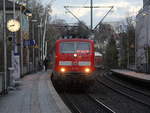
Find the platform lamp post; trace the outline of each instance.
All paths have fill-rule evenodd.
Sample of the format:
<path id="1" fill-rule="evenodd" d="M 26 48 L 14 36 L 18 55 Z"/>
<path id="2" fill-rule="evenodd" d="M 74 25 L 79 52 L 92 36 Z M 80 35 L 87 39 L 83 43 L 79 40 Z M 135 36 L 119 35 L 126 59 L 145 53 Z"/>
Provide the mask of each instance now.
<path id="1" fill-rule="evenodd" d="M 46 12 L 45 16 L 44 29 L 43 34 L 42 47 L 42 59 L 43 61 L 46 56 L 46 51 L 45 53 L 46 47 L 46 35 L 47 27 L 48 17 L 51 13 L 51 11 L 48 7 L 46 10 L 45 8 L 45 14 Z"/>
<path id="2" fill-rule="evenodd" d="M 42 37 L 41 39 L 42 33 L 42 22 L 41 24 L 42 20 L 38 26 L 38 49 L 37 47 L 38 51 L 38 64 L 40 62 L 41 64 L 42 59 L 41 57 L 42 53 L 41 55 L 42 51 Z"/>
<path id="3" fill-rule="evenodd" d="M 21 49 L 20 54 L 21 59 L 20 57 L 21 61 L 20 59 L 21 63 L 20 61 L 21 66 L 20 64 L 21 68 L 21 75 L 22 77 L 24 72 L 23 69 L 24 71 L 23 66 L 24 68 L 23 61 L 23 41 L 22 28 L 20 28 L 20 38 L 21 48 L 20 51 Z M 26 4 L 22 2 L 18 3 L 20 6 L 20 22 L 22 25 L 22 11 L 25 6 L 26 8 Z"/>
<path id="4" fill-rule="evenodd" d="M 35 40 L 35 28 L 34 30 L 35 26 L 35 23 L 39 22 L 37 21 L 39 20 L 34 19 L 32 21 L 31 19 L 32 25 L 32 40 Z M 33 64 L 33 71 L 35 71 L 35 48 L 33 46 L 33 51 L 32 56 L 33 54 L 32 58 Z"/>
<path id="5" fill-rule="evenodd" d="M 6 0 L 3 0 L 3 35 L 4 49 L 4 74 L 3 79 L 4 77 L 4 82 L 3 86 L 4 94 L 7 90 L 7 45 L 6 32 Z"/>

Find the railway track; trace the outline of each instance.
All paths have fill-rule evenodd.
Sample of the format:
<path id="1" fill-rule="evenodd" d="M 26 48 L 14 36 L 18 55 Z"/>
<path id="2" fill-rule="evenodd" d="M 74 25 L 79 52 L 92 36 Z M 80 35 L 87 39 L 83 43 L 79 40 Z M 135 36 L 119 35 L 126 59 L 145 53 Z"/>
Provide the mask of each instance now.
<path id="1" fill-rule="evenodd" d="M 69 99 L 66 93 L 62 96 L 64 98 L 66 103 L 69 107 L 74 113 L 82 113 L 78 107 Z"/>
<path id="2" fill-rule="evenodd" d="M 76 97 L 78 96 L 76 95 L 69 95 L 65 93 L 63 96 L 67 102 L 67 103 L 71 109 L 72 109 L 74 113 L 115 113 L 114 111 L 107 106 L 91 95 L 87 94 L 86 93 L 81 96 Z M 74 102 L 76 101 L 75 100 L 77 101 L 77 98 L 79 101 L 82 97 L 82 103 L 78 102 Z M 84 99 L 84 103 L 83 101 Z"/>
<path id="3" fill-rule="evenodd" d="M 150 97 L 149 93 L 145 93 L 141 91 L 130 87 L 124 84 L 117 81 L 111 79 L 105 76 L 106 77 L 100 78 L 102 79 L 97 79 L 97 82 L 114 91 L 132 100 L 144 105 L 145 106 L 150 107 Z"/>
<path id="4" fill-rule="evenodd" d="M 102 107 L 100 108 L 105 109 L 106 113 L 117 113 L 103 103 L 99 100 L 93 96 L 89 94 L 86 95 L 94 102 L 98 105 L 100 106 L 98 107 Z"/>
<path id="5" fill-rule="evenodd" d="M 150 97 L 150 93 L 145 92 L 141 90 L 134 88 L 124 83 L 118 81 L 106 75 L 104 75 L 105 78 L 115 83 L 116 84 L 120 85 L 124 87 L 134 91 L 143 95 Z"/>

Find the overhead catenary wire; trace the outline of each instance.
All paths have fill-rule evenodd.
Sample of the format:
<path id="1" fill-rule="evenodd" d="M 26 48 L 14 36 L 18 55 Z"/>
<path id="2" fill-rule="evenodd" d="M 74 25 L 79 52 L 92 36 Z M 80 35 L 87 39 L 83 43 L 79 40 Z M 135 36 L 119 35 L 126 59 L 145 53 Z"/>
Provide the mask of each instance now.
<path id="1" fill-rule="evenodd" d="M 73 15 L 73 11 L 72 13 L 67 7 L 69 6 L 64 6 L 64 7 L 67 11 L 72 14 L 73 17 L 72 18 L 73 19 L 74 19 L 73 16 L 74 17 L 79 21 L 77 22 L 81 22 L 78 17 L 74 14 Z M 83 4 L 84 7 L 89 0 L 86 0 Z M 77 12 L 78 13 L 79 13 L 82 7 L 80 7 Z M 71 0 L 70 0 L 70 4 L 71 2 Z M 67 1 L 69 0 L 65 0 Z M 66 9 L 66 8 L 67 8 L 68 9 Z M 69 10 L 70 11 L 68 11 L 68 10 Z"/>
<path id="2" fill-rule="evenodd" d="M 93 29 L 93 8 L 109 8 L 111 9 L 107 12 L 106 16 L 105 14 L 104 16 L 101 20 L 96 26 L 94 29 L 95 30 L 96 29 L 98 25 L 100 25 L 105 18 L 110 12 L 114 7 L 115 6 L 93 6 L 93 0 L 91 0 L 90 5 L 91 6 L 84 6 L 86 5 L 82 6 L 64 6 L 65 9 L 70 13 L 80 22 L 81 22 L 77 16 L 72 13 L 69 9 L 70 8 L 81 8 L 79 10 L 82 8 L 90 8 L 91 10 L 91 17 L 90 15 L 91 21 L 91 32 Z M 86 2 L 87 2 L 87 1 L 86 0 Z"/>
<path id="3" fill-rule="evenodd" d="M 84 7 L 89 0 L 86 0 L 83 4 Z M 79 10 L 77 12 L 79 13 L 81 9 L 80 7 Z"/>
<path id="4" fill-rule="evenodd" d="M 77 19 L 79 23 L 82 23 L 80 19 L 72 12 L 68 9 L 68 8 L 64 7 L 71 15 Z M 90 29 L 84 24 L 83 24 L 86 29 Z"/>
<path id="5" fill-rule="evenodd" d="M 66 0 L 66 3 L 69 4 L 71 3 L 71 0 Z M 74 16 L 71 16 L 70 21 L 73 21 L 74 20 Z M 65 13 L 67 13 L 66 11 Z M 65 8 L 65 10 L 66 10 L 66 9 Z"/>
<path id="6" fill-rule="evenodd" d="M 95 26 L 94 31 L 100 24 L 101 26 L 101 24 L 106 17 L 111 11 L 114 7 L 113 5 L 110 10 L 106 13 L 99 23 Z"/>

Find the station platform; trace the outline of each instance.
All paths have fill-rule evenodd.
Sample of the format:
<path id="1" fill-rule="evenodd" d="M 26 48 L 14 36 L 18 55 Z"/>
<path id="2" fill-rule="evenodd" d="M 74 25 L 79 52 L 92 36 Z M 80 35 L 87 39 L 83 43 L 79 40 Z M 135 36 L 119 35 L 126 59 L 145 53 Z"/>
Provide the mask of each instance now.
<path id="1" fill-rule="evenodd" d="M 126 77 L 135 79 L 140 80 L 145 82 L 149 82 L 150 84 L 150 74 L 142 73 L 140 73 L 128 70 L 122 69 L 111 69 L 111 72 L 114 73 L 119 74 Z"/>
<path id="2" fill-rule="evenodd" d="M 9 91 L 9 93 L 7 95 L 3 96 L 0 97 L 0 113 L 71 113 L 71 112 L 63 102 L 55 90 L 50 79 L 51 70 L 50 72 L 50 70 L 47 72 L 40 72 L 33 74 L 25 76 L 22 80 L 21 78 L 21 85 L 16 88 L 15 90 Z"/>

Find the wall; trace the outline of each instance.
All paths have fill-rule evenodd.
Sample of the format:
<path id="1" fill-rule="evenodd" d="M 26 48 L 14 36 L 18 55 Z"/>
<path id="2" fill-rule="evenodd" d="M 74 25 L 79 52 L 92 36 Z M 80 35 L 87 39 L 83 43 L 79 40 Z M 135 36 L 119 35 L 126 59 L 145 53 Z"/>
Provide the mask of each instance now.
<path id="1" fill-rule="evenodd" d="M 138 71 L 146 72 L 146 67 L 148 62 L 147 61 L 147 47 L 150 46 L 150 42 L 149 44 L 150 40 L 150 8 L 148 7 L 144 8 L 146 9 L 141 10 L 137 16 L 136 21 L 136 66 Z"/>

